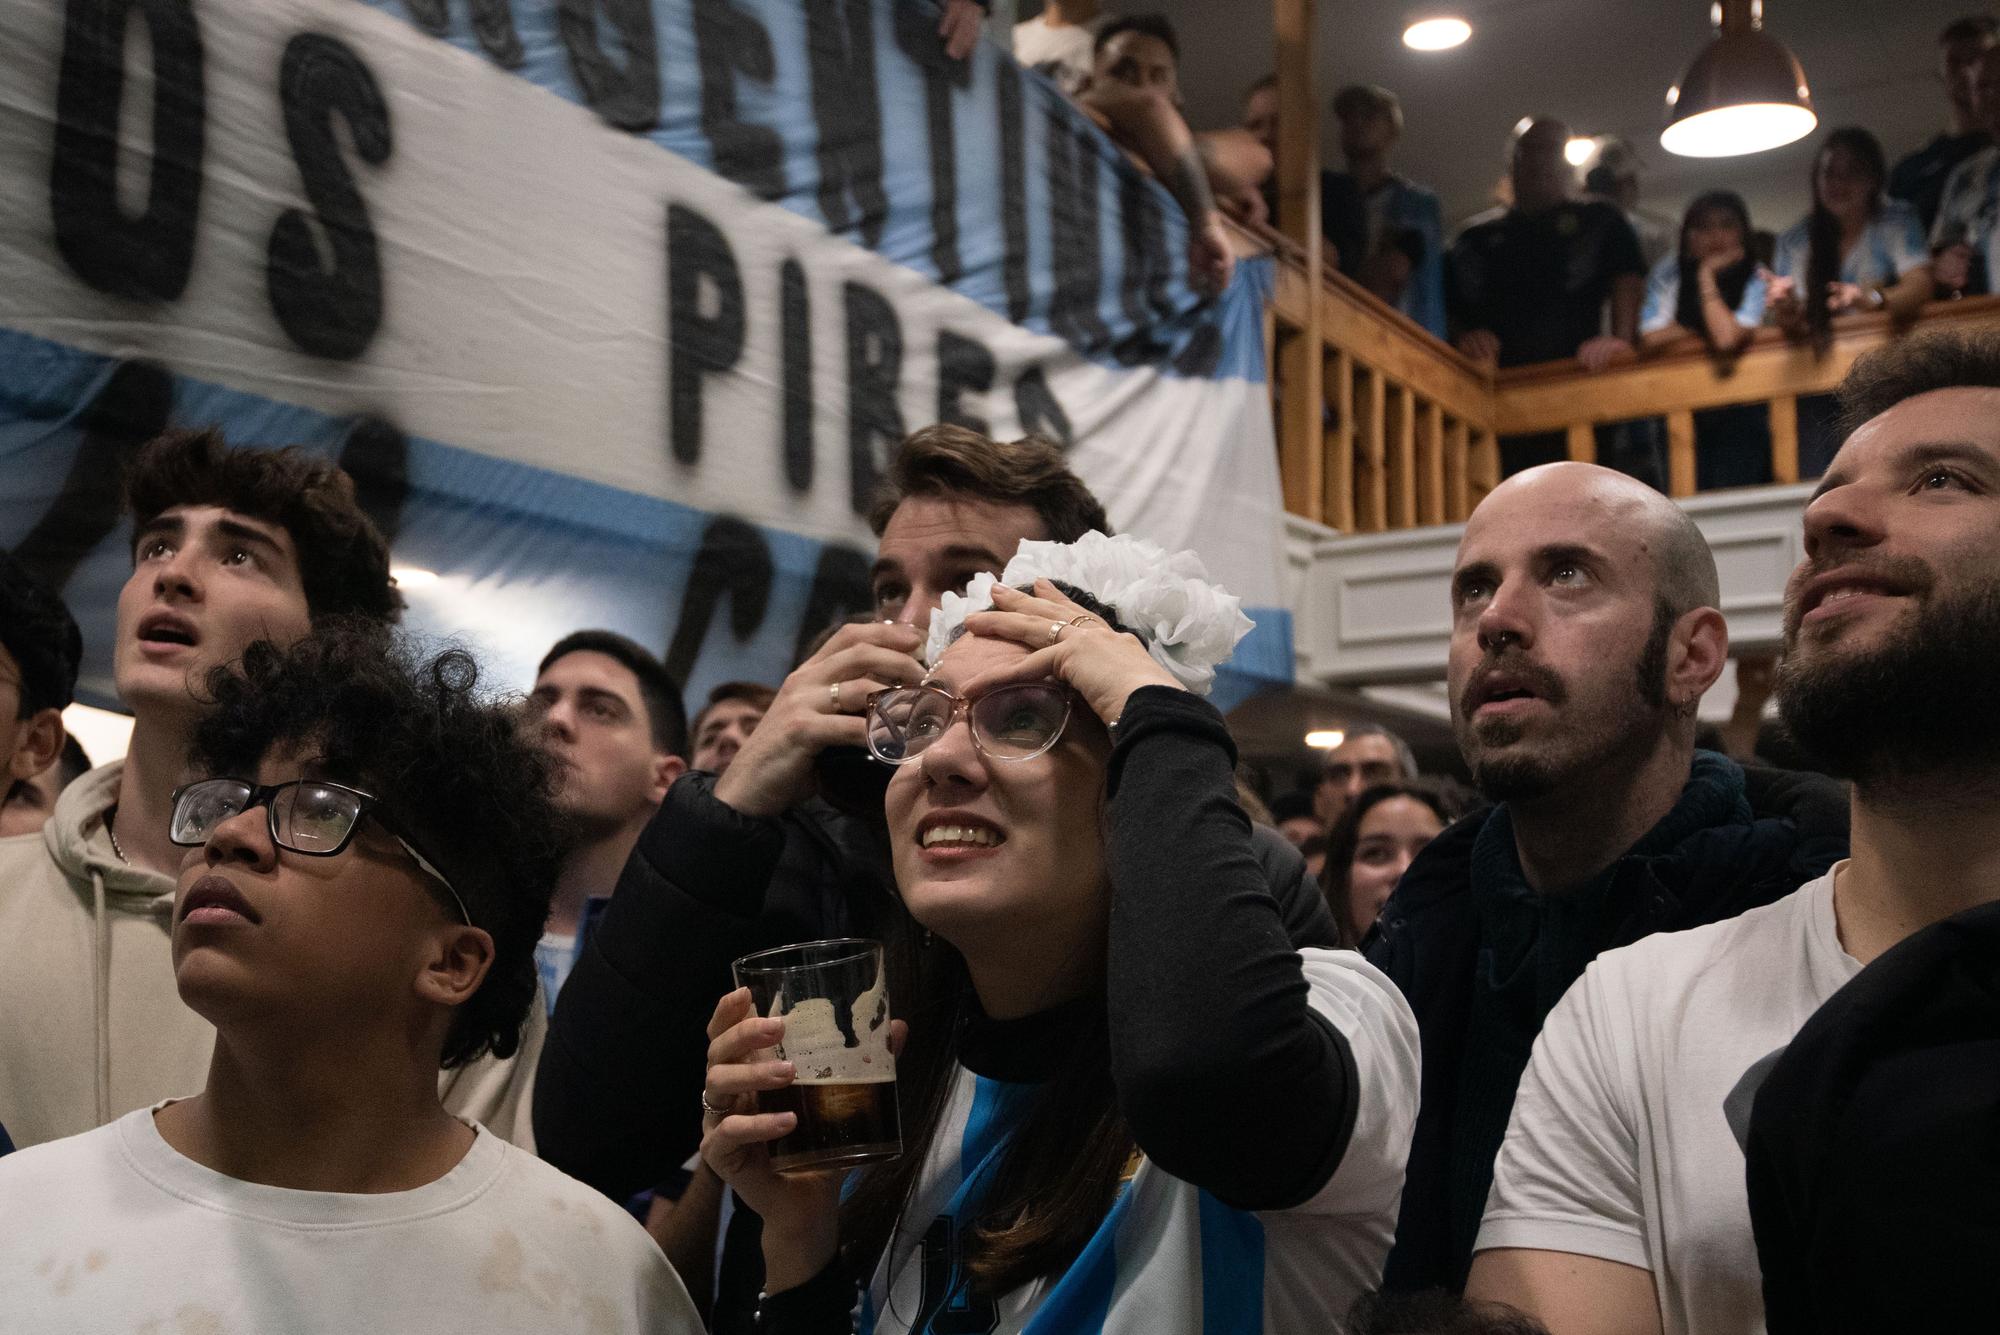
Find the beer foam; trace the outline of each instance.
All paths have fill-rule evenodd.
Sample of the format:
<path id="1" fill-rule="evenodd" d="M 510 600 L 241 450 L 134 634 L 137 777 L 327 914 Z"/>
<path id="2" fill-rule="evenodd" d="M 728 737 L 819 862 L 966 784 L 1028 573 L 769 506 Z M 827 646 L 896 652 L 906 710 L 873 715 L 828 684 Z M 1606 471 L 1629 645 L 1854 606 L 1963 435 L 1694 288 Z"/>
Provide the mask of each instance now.
<path id="1" fill-rule="evenodd" d="M 849 1031 L 843 1031 L 834 1001 L 821 997 L 806 997 L 790 1005 L 782 989 L 772 1000 L 768 1017 L 785 1019 L 785 1032 L 777 1047 L 778 1057 L 794 1062 L 797 1084 L 855 1084 L 894 1081 L 894 1062 L 889 1047 L 890 1029 L 885 977 L 879 966 L 873 985 L 856 999 L 849 1012 Z"/>

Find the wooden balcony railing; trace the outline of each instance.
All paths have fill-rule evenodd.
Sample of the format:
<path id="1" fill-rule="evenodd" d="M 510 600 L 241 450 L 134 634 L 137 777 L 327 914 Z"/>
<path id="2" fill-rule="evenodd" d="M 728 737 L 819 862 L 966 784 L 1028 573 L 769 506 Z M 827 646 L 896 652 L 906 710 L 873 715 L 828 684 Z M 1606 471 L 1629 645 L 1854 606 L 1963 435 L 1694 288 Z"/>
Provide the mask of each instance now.
<path id="1" fill-rule="evenodd" d="M 1594 461 L 1596 425 L 1652 417 L 1667 421 L 1669 494 L 1683 498 L 1696 492 L 1695 410 L 1727 405 L 1764 404 L 1770 414 L 1774 482 L 1799 482 L 1797 399 L 1833 390 L 1858 356 L 1904 332 L 1883 314 L 1844 317 L 1824 355 L 1763 329 L 1736 357 L 1719 362 L 1696 341 L 1596 374 L 1569 360 L 1494 372 L 1471 362 L 1337 272 L 1324 271 L 1312 282 L 1301 249 L 1272 232 L 1257 238 L 1277 259 L 1277 276 L 1266 318 L 1268 358 L 1286 509 L 1345 532 L 1375 532 L 1461 521 L 1500 477 L 1497 436 L 1557 431 L 1567 434 L 1569 458 Z M 2000 296 L 1934 303 L 1919 316 L 1922 327 L 2000 327 Z"/>
<path id="2" fill-rule="evenodd" d="M 1499 478 L 1493 376 L 1338 272 L 1326 268 L 1311 282 L 1302 251 L 1274 233 L 1262 237 L 1277 258 L 1277 274 L 1265 324 L 1286 509 L 1343 531 L 1376 531 L 1460 521 Z M 1310 336 L 1317 301 L 1318 347 Z"/>

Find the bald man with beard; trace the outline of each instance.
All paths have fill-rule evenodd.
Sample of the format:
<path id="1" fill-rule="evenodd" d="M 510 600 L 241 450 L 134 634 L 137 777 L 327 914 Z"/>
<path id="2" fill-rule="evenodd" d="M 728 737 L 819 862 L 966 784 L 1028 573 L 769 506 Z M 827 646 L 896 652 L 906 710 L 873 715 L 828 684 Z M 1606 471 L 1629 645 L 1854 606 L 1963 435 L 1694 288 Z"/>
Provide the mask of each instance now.
<path id="1" fill-rule="evenodd" d="M 1628 477 L 1597 465 L 1562 463 L 1526 470 L 1497 487 L 1471 516 L 1454 562 L 1448 675 L 1453 723 L 1467 768 L 1494 808 L 1456 823 L 1420 854 L 1390 899 L 1365 951 L 1409 997 L 1423 1033 L 1422 1099 L 1386 1288 L 1402 1291 L 1463 1285 L 1518 1084 L 1545 1016 L 1598 953 L 1652 934 L 1715 922 L 1782 897 L 1847 853 L 1846 803 L 1839 785 L 1819 777 L 1748 769 L 1694 745 L 1697 706 L 1729 656 L 1715 563 L 1700 530 L 1675 503 Z"/>

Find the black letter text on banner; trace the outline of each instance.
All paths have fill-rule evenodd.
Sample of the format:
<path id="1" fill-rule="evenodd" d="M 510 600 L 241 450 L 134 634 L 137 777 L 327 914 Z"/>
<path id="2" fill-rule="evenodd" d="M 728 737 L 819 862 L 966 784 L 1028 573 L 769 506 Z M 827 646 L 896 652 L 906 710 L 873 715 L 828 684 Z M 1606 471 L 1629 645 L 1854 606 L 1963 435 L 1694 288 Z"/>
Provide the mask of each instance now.
<path id="1" fill-rule="evenodd" d="M 709 522 L 693 563 L 681 606 L 680 617 L 663 663 L 676 682 L 688 681 L 722 598 L 729 598 L 731 631 L 739 642 L 749 639 L 763 623 L 772 586 L 774 564 L 767 543 L 754 526 L 735 516 L 719 515 Z"/>
<path id="2" fill-rule="evenodd" d="M 888 207 L 882 185 L 883 163 L 871 0 L 813 0 L 804 6 L 811 85 L 811 100 L 817 137 L 818 203 L 828 229 L 840 234 L 856 228 L 864 244 L 874 248 L 882 232 Z M 923 9 L 932 28 L 936 26 L 934 13 Z"/>
<path id="3" fill-rule="evenodd" d="M 267 291 L 272 310 L 289 337 L 305 352 L 342 361 L 360 356 L 376 333 L 383 314 L 383 287 L 377 242 L 365 204 L 341 152 L 333 121 L 336 114 L 346 121 L 358 157 L 377 165 L 389 158 L 392 146 L 388 108 L 374 77 L 352 48 L 332 36 L 302 32 L 286 45 L 280 72 L 280 96 L 288 139 L 333 265 L 327 270 L 310 216 L 301 209 L 285 210 L 272 230 L 267 251 Z"/>
<path id="4" fill-rule="evenodd" d="M 782 197 L 786 193 L 780 137 L 770 128 L 738 120 L 734 79 L 738 73 L 768 84 L 775 76 L 775 60 L 769 34 L 755 18 L 722 0 L 693 0 L 695 42 L 700 76 L 702 129 L 710 144 L 717 172 L 768 200 Z"/>
<path id="5" fill-rule="evenodd" d="M 574 74 L 591 108 L 608 123 L 626 131 L 645 132 L 658 124 L 661 105 L 658 42 L 651 0 L 561 0 L 557 13 L 558 26 Z M 599 43 L 598 11 L 602 10 L 625 48 L 627 57 L 622 66 L 610 57 Z"/>
<path id="6" fill-rule="evenodd" d="M 205 142 L 203 53 L 197 22 L 188 0 L 72 0 L 66 5 L 50 184 L 56 246 L 70 268 L 92 287 L 124 297 L 165 301 L 178 298 L 186 287 L 193 259 Z M 118 131 L 125 84 L 124 46 L 127 24 L 135 8 L 148 28 L 153 55 L 152 151 L 146 210 L 136 218 L 126 217 L 117 202 Z"/>
<path id="7" fill-rule="evenodd" d="M 850 504 L 856 514 L 866 514 L 879 473 L 875 457 L 875 441 L 882 440 L 892 447 L 906 434 L 897 396 L 902 360 L 902 334 L 894 308 L 882 295 L 865 285 L 851 282 L 844 284 L 846 345 L 849 401 Z"/>
<path id="8" fill-rule="evenodd" d="M 698 462 L 702 453 L 704 376 L 732 369 L 743 351 L 746 333 L 745 299 L 739 268 L 723 233 L 704 216 L 679 204 L 669 206 L 667 270 L 670 444 L 675 458 L 686 465 Z M 705 289 L 713 294 L 713 311 L 706 310 Z"/>
<path id="9" fill-rule="evenodd" d="M 814 472 L 814 420 L 812 348 L 809 287 L 803 267 L 796 258 L 787 258 L 780 270 L 781 383 L 783 404 L 781 449 L 787 485 L 800 492 L 811 490 Z"/>

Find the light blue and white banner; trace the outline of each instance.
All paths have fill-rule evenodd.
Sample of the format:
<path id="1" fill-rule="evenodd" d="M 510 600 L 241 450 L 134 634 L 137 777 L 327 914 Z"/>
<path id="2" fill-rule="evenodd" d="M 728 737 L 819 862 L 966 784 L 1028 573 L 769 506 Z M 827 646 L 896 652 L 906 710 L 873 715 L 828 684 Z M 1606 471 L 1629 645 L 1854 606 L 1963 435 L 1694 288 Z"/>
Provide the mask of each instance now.
<path id="1" fill-rule="evenodd" d="M 1257 618 L 1221 701 L 1291 677 L 1290 624 L 1279 603 L 1279 489 L 1261 346 L 1266 266 L 1252 261 L 1220 300 L 1200 301 L 1185 282 L 1185 224 L 1174 202 L 1047 85 L 988 44 L 957 64 L 937 47 L 935 8 L 921 0 L 56 0 L 0 7 L 0 541 L 59 579 L 87 634 L 86 698 L 108 704 L 112 602 L 130 560 L 118 516 L 117 470 L 134 445 L 164 425 L 220 424 L 234 444 L 301 444 L 346 462 L 405 566 L 441 577 L 409 592 L 413 624 L 478 645 L 508 684 L 525 685 L 546 645 L 578 626 L 611 626 L 661 650 L 695 698 L 720 679 L 780 679 L 802 645 L 834 617 L 865 606 L 872 539 L 862 517 L 882 459 L 905 430 L 947 419 L 1005 438 L 1036 430 L 1060 440 L 1119 528 L 1196 550 Z"/>

